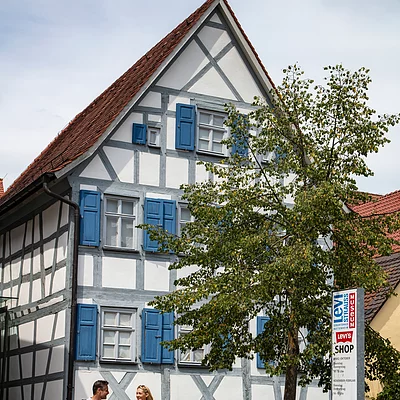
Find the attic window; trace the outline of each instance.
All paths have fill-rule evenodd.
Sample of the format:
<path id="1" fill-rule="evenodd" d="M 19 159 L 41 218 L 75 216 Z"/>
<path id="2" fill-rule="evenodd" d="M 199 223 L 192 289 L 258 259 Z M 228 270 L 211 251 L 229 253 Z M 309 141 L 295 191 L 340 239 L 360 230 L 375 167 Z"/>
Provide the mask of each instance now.
<path id="1" fill-rule="evenodd" d="M 148 127 L 148 145 L 154 147 L 160 147 L 160 131 L 161 131 L 159 127 Z"/>

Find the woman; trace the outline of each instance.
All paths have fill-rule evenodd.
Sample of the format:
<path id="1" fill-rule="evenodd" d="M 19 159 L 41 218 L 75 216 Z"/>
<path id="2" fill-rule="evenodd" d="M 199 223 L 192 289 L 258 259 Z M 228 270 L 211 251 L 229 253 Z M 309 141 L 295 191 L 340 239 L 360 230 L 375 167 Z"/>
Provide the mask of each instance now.
<path id="1" fill-rule="evenodd" d="M 147 386 L 143 385 L 139 385 L 137 388 L 136 393 L 136 399 L 139 400 L 153 400 L 153 397 L 150 390 Z"/>

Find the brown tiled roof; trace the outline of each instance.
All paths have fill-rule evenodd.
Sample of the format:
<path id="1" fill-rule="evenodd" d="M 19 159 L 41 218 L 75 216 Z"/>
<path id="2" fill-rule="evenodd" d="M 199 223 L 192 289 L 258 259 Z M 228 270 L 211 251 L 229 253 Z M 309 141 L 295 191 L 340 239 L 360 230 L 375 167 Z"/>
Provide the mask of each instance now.
<path id="1" fill-rule="evenodd" d="M 3 178 L 0 178 L 0 197 L 4 195 L 4 189 L 3 182 Z"/>
<path id="2" fill-rule="evenodd" d="M 389 256 L 383 256 L 374 260 L 384 269 L 388 276 L 388 280 L 392 288 L 396 288 L 396 287 L 400 282 L 400 253 L 395 253 Z M 371 321 L 375 316 L 384 304 L 387 298 L 388 289 L 383 290 L 379 290 L 378 292 L 368 293 L 365 296 L 364 302 L 365 306 L 365 318 L 367 322 L 371 322 Z"/>
<path id="3" fill-rule="evenodd" d="M 140 90 L 196 24 L 216 0 L 208 0 L 142 57 L 128 70 L 71 121 L 68 125 L 42 152 L 13 183 L 0 199 L 0 206 L 43 175 L 49 173 L 59 171 L 90 149 Z M 273 84 L 253 47 L 238 22 L 232 10 L 226 0 L 223 0 L 245 38 L 272 86 Z"/>

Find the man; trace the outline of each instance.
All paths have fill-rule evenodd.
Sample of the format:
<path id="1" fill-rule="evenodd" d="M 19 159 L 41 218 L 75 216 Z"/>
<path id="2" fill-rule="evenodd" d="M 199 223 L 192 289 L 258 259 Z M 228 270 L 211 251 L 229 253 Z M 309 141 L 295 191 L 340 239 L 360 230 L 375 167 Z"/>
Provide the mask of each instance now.
<path id="1" fill-rule="evenodd" d="M 104 380 L 98 380 L 94 382 L 92 390 L 94 395 L 86 400 L 101 400 L 106 399 L 108 394 L 109 394 L 108 386 L 108 382 Z"/>

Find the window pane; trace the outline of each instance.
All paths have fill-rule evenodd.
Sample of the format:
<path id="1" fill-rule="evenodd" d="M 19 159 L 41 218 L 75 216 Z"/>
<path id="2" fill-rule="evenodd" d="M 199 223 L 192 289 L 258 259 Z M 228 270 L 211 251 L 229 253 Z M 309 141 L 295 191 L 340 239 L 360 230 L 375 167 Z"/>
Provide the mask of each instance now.
<path id="1" fill-rule="evenodd" d="M 134 220 L 130 219 L 122 219 L 121 222 L 121 247 L 124 247 L 133 248 L 133 236 L 134 224 Z"/>
<path id="2" fill-rule="evenodd" d="M 118 358 L 130 359 L 131 358 L 130 351 L 130 346 L 120 346 L 118 349 Z"/>
<path id="3" fill-rule="evenodd" d="M 150 138 L 149 140 L 150 144 L 156 145 L 157 143 L 157 132 L 152 130 L 151 132 L 150 130 Z"/>
<path id="4" fill-rule="evenodd" d="M 210 131 L 209 129 L 201 128 L 199 130 L 199 138 L 205 140 L 209 140 Z"/>
<path id="5" fill-rule="evenodd" d="M 105 330 L 103 334 L 103 343 L 106 344 L 115 344 L 115 339 L 116 333 L 113 331 L 109 331 Z"/>
<path id="6" fill-rule="evenodd" d="M 201 362 L 203 360 L 204 356 L 204 349 L 198 349 L 193 351 L 193 361 L 197 362 Z"/>
<path id="7" fill-rule="evenodd" d="M 119 335 L 119 344 L 126 345 L 130 345 L 131 343 L 131 333 L 129 332 L 120 332 Z"/>
<path id="8" fill-rule="evenodd" d="M 213 125 L 218 126 L 223 126 L 224 118 L 223 116 L 215 115 L 214 114 Z"/>
<path id="9" fill-rule="evenodd" d="M 120 326 L 131 327 L 132 325 L 131 321 L 132 315 L 132 314 L 125 313 L 121 313 L 120 316 L 120 320 L 119 324 Z"/>
<path id="10" fill-rule="evenodd" d="M 129 201 L 122 201 L 122 213 L 125 214 L 129 215 L 133 215 L 133 211 L 134 207 L 133 202 Z"/>
<path id="11" fill-rule="evenodd" d="M 224 134 L 223 132 L 214 130 L 213 135 L 213 141 L 216 142 L 221 142 L 223 140 Z"/>
<path id="12" fill-rule="evenodd" d="M 189 209 L 185 208 L 181 208 L 181 221 L 188 222 L 191 220 L 191 215 Z"/>
<path id="13" fill-rule="evenodd" d="M 209 124 L 210 124 L 211 120 L 211 114 L 207 114 L 202 112 L 200 112 L 200 123 Z"/>
<path id="14" fill-rule="evenodd" d="M 187 351 L 181 351 L 180 354 L 180 360 L 183 362 L 189 362 L 191 361 L 190 354 L 191 353 L 190 350 L 185 350 Z"/>
<path id="15" fill-rule="evenodd" d="M 116 326 L 116 313 L 112 312 L 104 312 L 104 325 L 111 326 Z"/>
<path id="16" fill-rule="evenodd" d="M 222 144 L 218 143 L 214 143 L 213 145 L 213 149 L 211 149 L 215 152 L 221 153 L 223 152 L 223 148 Z"/>
<path id="17" fill-rule="evenodd" d="M 106 212 L 110 212 L 117 213 L 118 209 L 118 200 L 109 199 L 109 197 L 106 202 Z"/>
<path id="18" fill-rule="evenodd" d="M 114 358 L 115 356 L 115 352 L 114 354 L 115 348 L 115 346 L 109 345 L 103 345 L 103 357 L 106 358 Z"/>
<path id="19" fill-rule="evenodd" d="M 200 140 L 199 141 L 199 149 L 202 150 L 208 150 L 209 143 L 208 141 Z"/>

